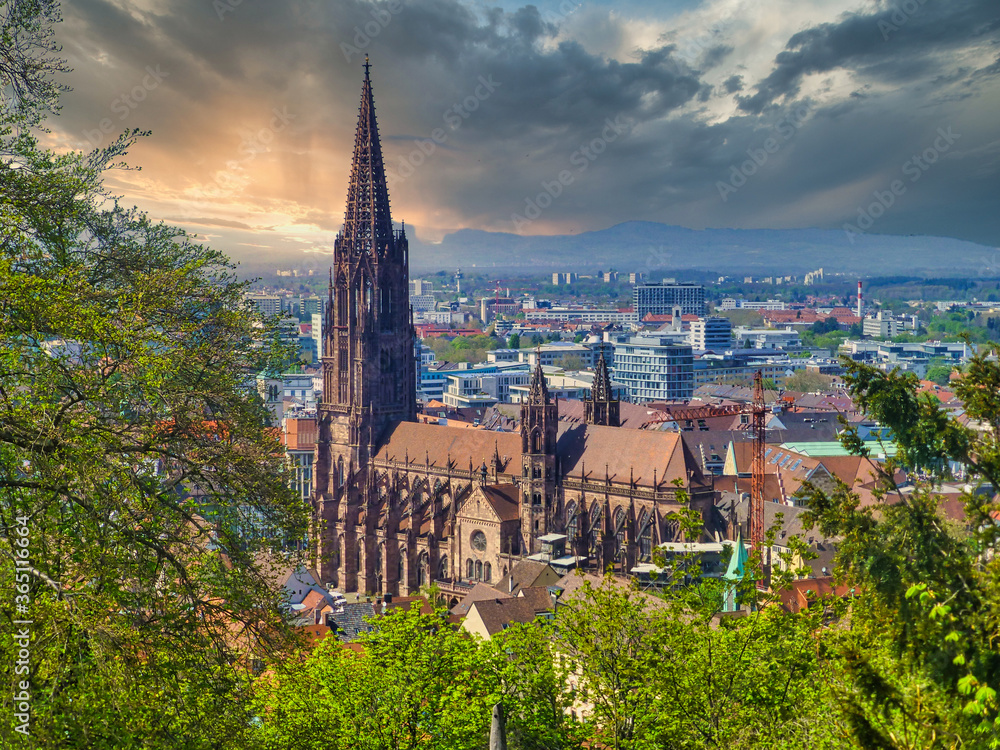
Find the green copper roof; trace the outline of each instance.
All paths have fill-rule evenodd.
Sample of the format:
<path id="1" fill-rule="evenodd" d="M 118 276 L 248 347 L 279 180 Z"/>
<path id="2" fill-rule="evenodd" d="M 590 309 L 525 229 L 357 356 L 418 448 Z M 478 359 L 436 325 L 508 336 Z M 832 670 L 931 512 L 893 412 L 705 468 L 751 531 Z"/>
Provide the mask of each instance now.
<path id="1" fill-rule="evenodd" d="M 785 450 L 812 457 L 827 457 L 852 455 L 838 441 L 826 441 L 824 442 L 793 442 L 781 444 L 780 448 Z M 897 452 L 897 446 L 892 442 L 885 442 L 881 444 L 873 441 L 864 442 L 871 452 L 872 458 L 881 459 L 895 456 Z"/>
<path id="2" fill-rule="evenodd" d="M 742 539 L 741 533 L 738 533 L 735 548 L 729 562 L 727 570 L 723 577 L 727 580 L 741 580 L 744 576 L 749 554 L 747 548 Z"/>

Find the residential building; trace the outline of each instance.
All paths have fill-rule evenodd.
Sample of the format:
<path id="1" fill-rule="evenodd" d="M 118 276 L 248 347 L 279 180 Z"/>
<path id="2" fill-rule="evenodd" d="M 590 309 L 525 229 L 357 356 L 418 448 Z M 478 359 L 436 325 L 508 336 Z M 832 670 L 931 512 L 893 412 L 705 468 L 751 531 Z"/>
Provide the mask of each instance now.
<path id="1" fill-rule="evenodd" d="M 305 405 L 315 405 L 316 399 L 313 376 L 308 373 L 286 373 L 282 375 L 283 399 L 292 399 L 300 402 Z"/>
<path id="2" fill-rule="evenodd" d="M 899 332 L 899 325 L 897 321 L 889 312 L 879 310 L 876 315 L 866 317 L 863 322 L 863 335 L 866 337 L 883 339 L 895 337 Z"/>
<path id="3" fill-rule="evenodd" d="M 785 302 L 773 299 L 761 302 L 755 301 L 740 300 L 727 297 L 720 301 L 719 309 L 724 310 L 744 309 L 751 310 L 785 310 L 787 306 Z"/>
<path id="4" fill-rule="evenodd" d="M 594 349 L 584 344 L 578 344 L 568 342 L 554 342 L 531 349 L 520 350 L 521 361 L 529 363 L 532 367 L 539 363 L 544 366 L 562 366 L 567 358 L 579 359 L 582 364 L 582 368 L 593 368 L 596 363 L 596 355 Z"/>
<path id="5" fill-rule="evenodd" d="M 820 268 L 814 271 L 806 273 L 804 277 L 804 285 L 813 285 L 817 283 L 821 283 L 824 279 L 824 268 Z"/>
<path id="6" fill-rule="evenodd" d="M 728 357 L 709 355 L 695 359 L 693 368 L 695 388 L 712 383 L 751 383 L 756 372 L 761 370 L 763 378 L 772 380 L 777 386 L 782 386 L 786 378 L 798 370 L 807 369 L 807 360 L 791 359 L 787 357 L 775 360 L 755 358 L 751 359 L 740 357 L 738 350 L 733 353 L 738 356 Z"/>
<path id="7" fill-rule="evenodd" d="M 462 629 L 486 641 L 514 624 L 526 624 L 543 615 L 552 609 L 549 597 L 545 589 L 534 589 L 539 593 L 537 597 L 533 595 L 521 595 L 514 597 L 483 599 L 472 603 L 461 625 Z"/>
<path id="8" fill-rule="evenodd" d="M 522 308 L 520 301 L 509 297 L 485 297 L 480 299 L 480 318 L 485 325 L 493 320 L 497 315 L 514 315 L 520 312 Z"/>
<path id="9" fill-rule="evenodd" d="M 254 306 L 263 315 L 270 317 L 282 314 L 282 297 L 274 294 L 250 293 L 245 293 L 244 298 L 247 303 Z"/>
<path id="10" fill-rule="evenodd" d="M 435 297 L 431 294 L 425 294 L 423 295 L 414 295 L 409 298 L 410 304 L 415 312 L 421 312 L 432 311 L 435 309 L 436 301 Z"/>
<path id="11" fill-rule="evenodd" d="M 689 340 L 693 349 L 699 351 L 712 351 L 721 352 L 732 348 L 733 344 L 732 324 L 729 319 L 722 317 L 704 317 L 690 322 L 690 329 Z"/>
<path id="12" fill-rule="evenodd" d="M 485 373 L 462 373 L 449 375 L 442 400 L 447 406 L 455 408 L 489 406 L 499 402 L 510 403 L 512 388 L 516 386 L 528 386 L 532 375 L 526 366 L 507 369 L 499 372 Z"/>
<path id="13" fill-rule="evenodd" d="M 311 315 L 311 335 L 313 342 L 313 350 L 315 354 L 315 362 L 320 361 L 324 355 L 323 345 L 324 339 L 324 332 L 323 325 L 324 315 L 320 313 L 315 313 Z"/>
<path id="14" fill-rule="evenodd" d="M 530 321 L 574 322 L 587 323 L 615 323 L 630 324 L 638 322 L 639 319 L 633 309 L 593 308 L 585 308 L 549 307 L 551 308 L 525 309 L 525 320 Z"/>
<path id="15" fill-rule="evenodd" d="M 283 441 L 287 458 L 292 471 L 292 487 L 302 499 L 308 501 L 313 495 L 313 468 L 314 454 L 317 435 L 317 423 L 315 413 L 304 412 L 299 416 L 286 416 L 283 421 Z"/>
<path id="16" fill-rule="evenodd" d="M 326 300 L 314 295 L 310 296 L 302 297 L 299 304 L 299 314 L 300 320 L 307 321 L 311 320 L 314 314 L 324 315 L 326 308 Z"/>
<path id="17" fill-rule="evenodd" d="M 433 295 L 434 291 L 434 287 L 433 282 L 420 279 L 413 279 L 409 281 L 409 292 L 410 298 L 428 295 Z"/>

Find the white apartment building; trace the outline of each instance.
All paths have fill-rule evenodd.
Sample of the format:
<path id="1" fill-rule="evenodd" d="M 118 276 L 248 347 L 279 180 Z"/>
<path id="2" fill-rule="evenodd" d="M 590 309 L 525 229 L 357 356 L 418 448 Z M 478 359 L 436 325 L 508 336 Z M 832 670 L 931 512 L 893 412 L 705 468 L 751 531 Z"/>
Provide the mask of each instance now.
<path id="1" fill-rule="evenodd" d="M 254 306 L 262 315 L 269 316 L 273 316 L 280 315 L 282 311 L 282 299 L 279 295 L 258 293 L 245 293 L 244 298 L 247 303 Z"/>
<path id="2" fill-rule="evenodd" d="M 487 407 L 499 402 L 507 403 L 511 402 L 512 390 L 520 385 L 526 387 L 530 384 L 531 372 L 526 368 L 521 369 L 511 369 L 500 372 L 484 374 L 470 373 L 457 373 L 448 375 L 442 401 L 451 408 L 469 407 Z"/>
<path id="3" fill-rule="evenodd" d="M 688 399 L 693 395 L 693 354 L 690 345 L 673 343 L 669 337 L 650 335 L 634 337 L 615 343 L 614 379 L 626 388 L 630 400 L 637 403 L 653 401 L 674 401 Z"/>
<path id="4" fill-rule="evenodd" d="M 736 348 L 772 349 L 776 350 L 799 347 L 800 343 L 800 334 L 790 326 L 780 329 L 776 328 L 754 329 L 740 326 L 735 329 L 734 334 Z"/>
<path id="5" fill-rule="evenodd" d="M 706 317 L 691 322 L 688 340 L 693 350 L 702 351 L 723 351 L 733 348 L 733 336 L 731 320 L 723 317 Z"/>
<path id="6" fill-rule="evenodd" d="M 721 299 L 718 309 L 725 310 L 745 309 L 758 311 L 765 310 L 785 310 L 787 306 L 785 302 L 773 299 L 761 302 L 741 300 L 728 297 Z"/>
<path id="7" fill-rule="evenodd" d="M 553 307 L 555 308 L 531 309 L 525 309 L 525 320 L 542 320 L 575 321 L 595 323 L 637 323 L 639 319 L 637 314 L 633 311 L 622 311 L 617 309 L 579 308 Z"/>
<path id="8" fill-rule="evenodd" d="M 409 282 L 409 295 L 411 299 L 416 296 L 433 295 L 434 290 L 434 286 L 432 282 L 420 279 L 411 279 Z"/>
<path id="9" fill-rule="evenodd" d="M 863 320 L 863 336 L 882 339 L 895 337 L 899 332 L 899 323 L 891 314 L 884 311 L 879 311 L 876 315 L 867 317 Z"/>

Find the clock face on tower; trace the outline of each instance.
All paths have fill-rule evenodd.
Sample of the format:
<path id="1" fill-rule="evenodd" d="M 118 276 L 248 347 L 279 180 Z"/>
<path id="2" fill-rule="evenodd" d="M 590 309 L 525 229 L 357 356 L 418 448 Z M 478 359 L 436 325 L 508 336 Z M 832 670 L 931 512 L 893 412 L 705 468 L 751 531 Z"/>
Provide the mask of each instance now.
<path id="1" fill-rule="evenodd" d="M 471 545 L 474 550 L 478 552 L 481 552 L 485 551 L 487 544 L 487 539 L 485 534 L 482 531 L 478 530 L 471 535 Z"/>

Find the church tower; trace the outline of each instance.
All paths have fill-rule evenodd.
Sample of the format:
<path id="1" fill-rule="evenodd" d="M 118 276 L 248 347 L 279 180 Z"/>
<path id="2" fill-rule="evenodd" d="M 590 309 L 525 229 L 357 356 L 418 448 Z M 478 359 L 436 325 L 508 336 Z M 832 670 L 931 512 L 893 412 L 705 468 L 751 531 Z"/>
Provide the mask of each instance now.
<path id="1" fill-rule="evenodd" d="M 540 551 L 536 538 L 550 532 L 555 504 L 555 491 L 557 479 L 556 448 L 558 425 L 558 404 L 549 394 L 539 358 L 531 379 L 528 399 L 521 404 L 520 430 L 522 441 L 522 482 L 520 518 L 522 536 L 525 542 L 527 555 Z"/>
<path id="2" fill-rule="evenodd" d="M 585 420 L 587 424 L 611 426 L 616 427 L 620 426 L 620 399 L 614 396 L 610 378 L 603 352 L 601 352 L 596 368 L 594 380 L 590 398 L 585 401 Z"/>
<path id="3" fill-rule="evenodd" d="M 369 63 L 366 56 L 359 114 L 343 228 L 335 240 L 324 329 L 324 355 L 322 359 L 323 395 L 319 405 L 315 476 L 314 540 L 318 553 L 316 564 L 323 582 L 334 581 L 340 586 L 365 588 L 366 571 L 375 555 L 366 554 L 364 529 L 356 526 L 366 491 L 368 462 L 379 440 L 394 423 L 416 420 L 414 333 L 408 299 L 408 244 L 404 230 L 393 230 L 385 172 L 373 100 Z"/>

